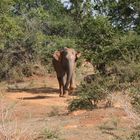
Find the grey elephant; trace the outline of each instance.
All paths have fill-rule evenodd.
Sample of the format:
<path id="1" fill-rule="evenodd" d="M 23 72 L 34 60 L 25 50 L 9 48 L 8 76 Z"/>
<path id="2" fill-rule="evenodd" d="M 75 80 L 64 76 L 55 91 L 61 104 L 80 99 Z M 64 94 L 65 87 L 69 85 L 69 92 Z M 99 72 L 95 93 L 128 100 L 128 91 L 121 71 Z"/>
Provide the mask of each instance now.
<path id="1" fill-rule="evenodd" d="M 81 54 L 80 52 L 76 52 L 73 48 L 63 48 L 63 49 L 59 51 L 55 51 L 53 55 L 53 60 L 52 60 L 54 68 L 56 72 L 59 85 L 59 88 L 60 92 L 59 96 L 62 97 L 65 95 L 63 94 L 68 94 L 68 90 L 74 90 L 72 89 L 76 88 L 75 81 L 75 74 L 76 62 L 78 58 L 79 58 Z"/>

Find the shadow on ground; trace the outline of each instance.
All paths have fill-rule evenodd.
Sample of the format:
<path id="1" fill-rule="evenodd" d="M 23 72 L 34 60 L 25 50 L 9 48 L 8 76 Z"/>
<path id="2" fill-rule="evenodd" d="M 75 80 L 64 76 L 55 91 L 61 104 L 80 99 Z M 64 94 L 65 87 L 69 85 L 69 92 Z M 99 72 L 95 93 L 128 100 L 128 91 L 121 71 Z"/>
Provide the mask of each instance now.
<path id="1" fill-rule="evenodd" d="M 59 93 L 59 90 L 55 88 L 49 87 L 40 87 L 38 88 L 19 88 L 21 89 L 17 88 L 18 89 L 14 88 L 11 88 L 7 89 L 7 92 L 13 93 L 12 92 L 14 93 L 17 92 L 26 92 L 34 94 L 43 93 L 50 94 L 55 93 Z"/>
<path id="2" fill-rule="evenodd" d="M 19 98 L 17 99 L 26 100 L 35 100 L 40 99 L 51 98 L 53 97 L 45 96 L 36 96 L 32 97 L 25 97 Z"/>

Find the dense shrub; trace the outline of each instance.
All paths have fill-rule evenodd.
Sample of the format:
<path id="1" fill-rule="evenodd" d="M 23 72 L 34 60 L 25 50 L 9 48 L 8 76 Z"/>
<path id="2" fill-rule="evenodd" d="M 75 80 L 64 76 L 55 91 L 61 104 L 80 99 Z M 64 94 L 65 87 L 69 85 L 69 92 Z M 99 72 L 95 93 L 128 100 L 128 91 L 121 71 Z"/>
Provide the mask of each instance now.
<path id="1" fill-rule="evenodd" d="M 75 99 L 71 101 L 68 107 L 69 112 L 70 111 L 74 111 L 80 109 L 85 109 L 89 110 L 93 109 L 93 105 L 91 100 L 87 98 L 82 99 L 84 98 L 78 98 L 80 99 Z"/>
<path id="2" fill-rule="evenodd" d="M 130 61 L 139 62 L 140 60 L 140 55 L 139 57 L 140 49 L 140 45 L 139 47 L 140 42 L 139 35 L 135 34 L 137 33 L 130 32 L 129 33 L 121 36 L 118 33 L 118 37 L 115 37 L 112 41 L 112 45 L 110 46 L 105 47 L 105 49 L 101 49 L 100 53 L 96 53 L 95 57 L 93 57 L 93 63 L 103 63 L 108 64 L 112 62 L 113 61 L 123 60 L 127 62 L 132 62 Z"/>
<path id="3" fill-rule="evenodd" d="M 3 79 L 14 79 L 12 80 L 16 79 L 19 79 L 25 76 L 29 76 L 33 75 L 31 73 L 31 67 L 30 67 L 32 63 L 34 58 L 33 57 L 25 48 L 18 46 L 14 46 L 16 47 L 8 48 L 4 48 L 0 53 L 0 57 L 1 61 L 0 66 L 0 77 L 1 81 Z"/>
<path id="4" fill-rule="evenodd" d="M 94 108 L 100 100 L 107 99 L 105 98 L 109 96 L 107 95 L 114 93 L 112 92 L 126 90 L 135 85 L 139 85 L 140 71 L 140 65 L 136 62 L 133 61 L 128 63 L 129 62 L 121 61 L 116 61 L 111 64 L 113 65 L 107 66 L 112 68 L 108 69 L 107 69 L 105 74 L 99 73 L 94 74 L 96 75 L 88 75 L 92 77 L 85 78 L 85 81 L 87 78 L 87 81 L 81 83 L 77 90 L 78 99 L 74 99 L 71 103 L 70 102 L 69 109 L 73 111 L 75 109 L 89 108 L 89 106 L 90 104 L 90 108 Z M 132 93 L 132 103 L 137 110 L 139 110 L 140 108 L 140 104 L 139 91 L 138 87 L 137 89 L 133 88 L 135 89 Z M 89 103 L 89 104 L 81 105 L 80 107 L 79 103 L 83 104 L 84 101 L 88 101 Z M 79 101 L 80 99 L 80 103 Z"/>
<path id="5" fill-rule="evenodd" d="M 68 109 L 71 111 L 73 111 L 79 109 L 92 109 L 96 107 L 97 107 L 97 103 L 102 100 L 105 99 L 110 92 L 107 88 L 106 81 L 105 83 L 106 79 L 105 79 L 99 75 L 94 75 L 96 76 L 92 79 L 90 83 L 86 81 L 81 83 L 76 92 L 77 92 L 78 98 L 77 98 L 70 102 Z"/>
<path id="6" fill-rule="evenodd" d="M 5 79 L 9 78 L 14 79 L 14 77 L 21 77 L 32 75 L 32 71 L 34 64 L 38 63 L 42 65 L 46 68 L 46 71 L 52 71 L 51 61 L 53 52 L 63 47 L 76 47 L 75 37 L 78 31 L 74 28 L 78 27 L 72 19 L 66 12 L 61 2 L 59 1 L 52 1 L 48 0 L 44 1 L 23 1 L 25 0 L 17 1 L 10 0 L 6 2 L 2 1 L 1 0 L 0 5 L 2 5 L 0 8 L 0 37 L 1 35 L 0 42 L 0 56 L 1 60 L 0 67 L 0 79 Z"/>

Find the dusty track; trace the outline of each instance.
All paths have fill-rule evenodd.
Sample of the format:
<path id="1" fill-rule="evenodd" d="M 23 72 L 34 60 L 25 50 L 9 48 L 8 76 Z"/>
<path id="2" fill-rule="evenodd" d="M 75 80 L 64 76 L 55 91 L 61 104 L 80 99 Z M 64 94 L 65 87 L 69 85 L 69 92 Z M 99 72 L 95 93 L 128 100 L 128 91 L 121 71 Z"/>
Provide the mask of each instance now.
<path id="1" fill-rule="evenodd" d="M 13 106 L 14 117 L 9 118 L 12 120 L 10 124 L 14 124 L 16 119 L 19 128 L 27 128 L 27 131 L 24 132 L 31 136 L 25 139 L 43 139 L 43 137 L 37 136 L 46 128 L 52 130 L 60 131 L 60 137 L 67 140 L 110 140 L 115 137 L 122 137 L 128 134 L 133 128 L 133 124 L 130 119 L 127 115 L 122 108 L 102 108 L 96 109 L 92 111 L 78 111 L 68 114 L 67 115 L 68 109 L 67 111 L 68 100 L 73 98 L 73 96 L 69 96 L 65 98 L 59 98 L 58 87 L 57 80 L 51 76 L 44 77 L 34 77 L 26 80 L 26 82 L 13 84 L 7 86 L 8 88 L 4 91 L 5 97 L 3 103 L 8 106 L 11 104 L 15 104 L 14 108 Z M 25 138 L 22 135 L 21 140 Z"/>

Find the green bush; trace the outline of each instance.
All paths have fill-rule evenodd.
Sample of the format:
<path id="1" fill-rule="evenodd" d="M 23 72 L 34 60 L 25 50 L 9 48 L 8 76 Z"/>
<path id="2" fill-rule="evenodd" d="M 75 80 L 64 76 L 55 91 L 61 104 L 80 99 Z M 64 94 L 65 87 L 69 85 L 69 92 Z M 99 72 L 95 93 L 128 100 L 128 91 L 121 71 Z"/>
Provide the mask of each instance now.
<path id="1" fill-rule="evenodd" d="M 89 75 L 92 76 L 89 81 L 87 78 L 87 81 L 81 83 L 77 90 L 78 99 L 73 100 L 70 104 L 69 107 L 70 110 L 82 109 L 82 108 L 86 109 L 93 108 L 96 106 L 97 106 L 98 101 L 105 99 L 108 95 L 113 93 L 115 91 L 121 91 L 125 89 L 125 90 L 131 87 L 134 85 L 139 83 L 140 73 L 140 65 L 136 62 L 130 62 L 130 63 L 123 61 L 115 61 L 110 66 L 108 65 L 109 68 L 111 67 L 111 69 L 109 69 L 105 70 L 108 72 L 104 75 L 104 74 L 97 73 L 94 75 Z M 133 99 L 133 103 L 135 107 L 138 110 L 140 107 L 139 94 L 139 90 L 137 89 L 132 95 Z M 85 105 L 84 103 L 85 101 Z M 88 101 L 88 105 L 87 103 Z"/>
<path id="2" fill-rule="evenodd" d="M 68 108 L 71 112 L 72 111 L 79 109 L 92 109 L 96 107 L 97 107 L 97 105 L 98 101 L 99 101 L 106 98 L 109 93 L 110 93 L 108 89 L 107 91 L 106 84 L 106 83 L 104 79 L 104 78 L 99 75 L 96 75 L 94 79 L 90 82 L 92 83 L 85 82 L 87 81 L 81 83 L 76 92 L 78 94 L 78 98 L 71 101 Z"/>
<path id="3" fill-rule="evenodd" d="M 31 76 L 32 71 L 31 66 L 33 59 L 33 55 L 31 58 L 30 55 L 27 50 L 21 47 L 17 46 L 10 48 L 4 48 L 0 54 L 1 63 L 0 64 L 0 79 L 2 80 L 7 79 L 7 80 L 11 79 L 15 80 L 13 79 L 20 79 L 21 77 L 21 80 L 23 76 Z"/>
<path id="4" fill-rule="evenodd" d="M 41 139 L 45 140 L 48 139 L 52 139 L 56 140 L 54 139 L 59 140 L 58 132 L 55 130 L 51 130 L 46 128 L 45 130 L 44 128 L 44 132 L 42 132 L 41 136 L 40 134 Z"/>
<path id="5" fill-rule="evenodd" d="M 79 99 L 75 99 L 71 101 L 68 107 L 68 110 L 72 112 L 73 111 L 80 109 L 84 109 L 89 110 L 93 109 L 93 105 L 91 100 L 89 99 L 85 99 L 81 98 L 83 99 L 80 98 Z"/>
<path id="6" fill-rule="evenodd" d="M 109 79 L 113 78 L 114 79 L 113 82 L 115 82 L 116 86 L 124 88 L 133 83 L 137 83 L 139 82 L 140 74 L 140 64 L 137 62 L 132 61 L 132 62 L 121 61 L 117 60 L 119 61 L 114 61 L 111 63 L 109 64 L 111 65 L 106 65 L 105 70 L 105 75 L 103 76 L 107 76 L 105 77 Z"/>
<path id="7" fill-rule="evenodd" d="M 116 68 L 118 77 L 119 77 L 119 82 L 122 83 L 126 82 L 127 83 L 138 82 L 140 77 L 140 65 L 137 63 L 132 62 L 130 63 L 125 63 L 117 64 Z"/>
<path id="8" fill-rule="evenodd" d="M 130 33 L 120 36 L 119 34 L 118 37 L 114 37 L 113 41 L 112 39 L 112 44 L 104 47 L 105 48 L 101 48 L 99 52 L 91 52 L 93 53 L 92 58 L 92 60 L 91 60 L 94 65 L 104 64 L 105 66 L 107 65 L 114 64 L 111 62 L 124 61 L 126 63 L 132 63 L 130 62 L 139 63 L 140 61 L 140 54 L 139 56 L 140 50 L 140 36 L 135 33 L 131 32 Z"/>

